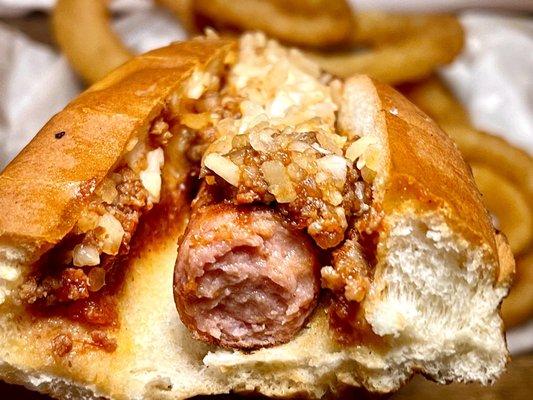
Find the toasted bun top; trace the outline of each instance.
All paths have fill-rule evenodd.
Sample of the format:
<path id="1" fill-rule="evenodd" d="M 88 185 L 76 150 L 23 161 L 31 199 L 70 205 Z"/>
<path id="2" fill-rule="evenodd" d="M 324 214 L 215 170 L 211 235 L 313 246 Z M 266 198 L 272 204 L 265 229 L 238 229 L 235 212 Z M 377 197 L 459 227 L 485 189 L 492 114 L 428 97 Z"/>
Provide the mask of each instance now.
<path id="1" fill-rule="evenodd" d="M 81 211 L 98 184 L 119 161 L 130 139 L 147 131 L 150 123 L 162 110 L 166 99 L 197 68 L 202 69 L 213 60 L 226 54 L 234 45 L 232 41 L 203 38 L 182 43 L 178 43 L 144 54 L 123 65 L 75 99 L 62 111 L 53 117 L 24 149 L 6 168 L 0 176 L 0 207 L 3 211 L 0 216 L 0 242 L 28 243 L 32 248 L 52 245 L 65 236 L 79 218 Z"/>
<path id="2" fill-rule="evenodd" d="M 463 159 L 456 145 L 448 135 L 438 127 L 436 123 L 398 92 L 389 86 L 376 81 L 366 76 L 358 76 L 347 80 L 345 95 L 349 102 L 369 102 L 368 115 L 363 116 L 373 123 L 369 130 L 381 132 L 382 164 L 375 183 L 375 197 L 385 213 L 401 212 L 407 208 L 414 209 L 420 214 L 424 212 L 439 209 L 455 232 L 461 233 L 463 237 L 475 244 L 488 246 L 495 260 L 500 259 L 500 271 L 495 274 L 498 282 L 507 281 L 514 270 L 512 257 L 501 257 L 508 252 L 502 249 L 509 246 L 501 235 L 497 238 L 488 213 L 482 202 L 481 195 L 475 184 L 470 168 Z M 350 118 L 362 118 L 356 115 L 347 115 L 343 123 L 351 125 Z M 364 93 L 367 98 L 362 100 L 360 93 Z M 374 116 L 372 110 L 378 110 Z"/>

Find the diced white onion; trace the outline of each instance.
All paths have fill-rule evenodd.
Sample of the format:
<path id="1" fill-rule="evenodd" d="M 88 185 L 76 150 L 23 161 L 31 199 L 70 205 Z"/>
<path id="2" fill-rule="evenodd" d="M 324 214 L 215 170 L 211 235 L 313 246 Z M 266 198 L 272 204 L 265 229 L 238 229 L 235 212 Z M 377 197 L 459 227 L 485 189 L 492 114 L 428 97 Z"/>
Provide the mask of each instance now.
<path id="1" fill-rule="evenodd" d="M 118 252 L 125 232 L 121 224 L 114 216 L 109 213 L 107 213 L 100 217 L 98 226 L 104 229 L 104 233 L 101 238 L 102 242 L 102 251 L 107 254 L 116 255 Z"/>
<path id="2" fill-rule="evenodd" d="M 143 167 L 140 167 L 140 163 L 143 159 L 146 152 L 146 146 L 144 142 L 140 142 L 135 145 L 133 149 L 126 154 L 124 158 L 128 166 L 134 171 L 138 171 Z"/>
<path id="3" fill-rule="evenodd" d="M 239 167 L 227 158 L 220 155 L 216 153 L 210 153 L 205 157 L 204 161 L 204 165 L 216 174 L 221 177 L 229 183 L 234 186 L 238 186 L 240 178 L 240 172 Z"/>
<path id="4" fill-rule="evenodd" d="M 261 131 L 252 132 L 249 137 L 249 142 L 252 148 L 257 151 L 262 152 L 266 152 L 273 151 L 275 146 L 274 140 L 271 135 L 273 131 L 263 130 L 259 130 Z"/>
<path id="5" fill-rule="evenodd" d="M 285 166 L 279 161 L 266 161 L 260 166 L 265 180 L 269 185 L 269 190 L 275 197 L 279 203 L 288 203 L 295 200 L 297 198 L 297 194 L 292 184 Z"/>
<path id="6" fill-rule="evenodd" d="M 8 281 L 15 281 L 20 275 L 20 270 L 17 268 L 13 266 L 5 264 L 1 265 L 0 266 L 0 279 Z"/>
<path id="7" fill-rule="evenodd" d="M 74 247 L 73 252 L 73 265 L 78 267 L 89 266 L 94 266 L 100 264 L 100 258 L 98 250 L 95 246 L 79 244 Z"/>
<path id="8" fill-rule="evenodd" d="M 328 155 L 321 158 L 316 161 L 319 169 L 327 173 L 333 177 L 336 181 L 344 183 L 346 179 L 347 167 L 346 159 L 340 156 L 336 155 Z"/>
<path id="9" fill-rule="evenodd" d="M 112 204 L 115 199 L 118 195 L 118 191 L 117 191 L 115 182 L 112 179 L 106 178 L 103 182 L 99 190 L 101 198 L 103 201 L 109 204 Z"/>
<path id="10" fill-rule="evenodd" d="M 161 169 L 164 163 L 164 153 L 161 147 L 147 153 L 147 168 L 140 173 L 140 179 L 143 186 L 150 194 L 149 200 L 153 202 L 158 202 L 160 198 L 161 184 L 162 184 L 161 175 Z"/>
<path id="11" fill-rule="evenodd" d="M 210 73 L 205 71 L 195 70 L 189 79 L 186 90 L 186 97 L 193 99 L 199 99 L 205 91 L 207 87 L 214 83 L 216 77 Z"/>
<path id="12" fill-rule="evenodd" d="M 89 286 L 89 290 L 93 292 L 99 291 L 105 284 L 105 280 L 106 272 L 103 268 L 99 267 L 95 267 L 90 270 L 88 274 Z"/>
<path id="13" fill-rule="evenodd" d="M 377 143 L 377 139 L 372 136 L 365 136 L 358 139 L 351 144 L 346 151 L 345 155 L 347 159 L 353 162 L 361 156 L 367 149 L 371 145 Z"/>
<path id="14" fill-rule="evenodd" d="M 98 224 L 99 219 L 100 217 L 97 213 L 90 211 L 86 212 L 85 211 L 77 222 L 77 227 L 80 231 L 84 233 L 89 231 L 95 228 Z"/>

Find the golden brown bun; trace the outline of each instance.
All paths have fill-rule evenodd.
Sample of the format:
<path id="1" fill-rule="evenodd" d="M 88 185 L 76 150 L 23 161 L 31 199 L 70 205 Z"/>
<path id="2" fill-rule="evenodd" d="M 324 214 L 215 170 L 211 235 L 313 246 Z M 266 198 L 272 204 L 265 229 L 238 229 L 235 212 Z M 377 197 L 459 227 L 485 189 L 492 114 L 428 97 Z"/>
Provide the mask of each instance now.
<path id="1" fill-rule="evenodd" d="M 500 235 L 497 246 L 496 234 L 487 211 L 482 202 L 481 195 L 475 184 L 472 173 L 453 140 L 419 109 L 398 92 L 389 86 L 373 81 L 386 125 L 387 136 L 388 178 L 386 193 L 383 194 L 383 209 L 385 213 L 390 213 L 401 204 L 410 200 L 415 201 L 418 211 L 442 209 L 450 226 L 455 232 L 463 234 L 465 238 L 478 243 L 484 243 L 490 247 L 493 255 L 497 257 L 499 248 L 509 247 L 506 241 Z M 504 257 L 497 276 L 499 282 L 507 281 L 514 270 L 514 258 Z"/>
<path id="2" fill-rule="evenodd" d="M 356 76 L 346 82 L 338 123 L 342 130 L 362 136 L 375 136 L 381 145 L 380 159 L 374 184 L 374 211 L 382 216 L 380 224 L 369 229 L 378 233 L 377 260 L 372 287 L 361 305 L 365 318 L 379 339 L 352 346 L 342 346 L 334 340 L 323 307 L 317 310 L 307 329 L 287 344 L 249 354 L 219 350 L 207 355 L 203 360 L 208 367 L 216 368 L 228 375 L 232 387 L 242 385 L 242 378 L 247 378 L 245 388 L 256 387 L 268 395 L 285 395 L 301 391 L 321 396 L 326 389 L 343 385 L 363 386 L 372 391 L 385 392 L 397 389 L 416 371 L 439 382 L 463 381 L 490 382 L 501 374 L 508 359 L 502 324 L 498 309 L 503 297 L 507 294 L 514 267 L 514 260 L 505 239 L 494 231 L 470 172 L 455 145 L 438 126 L 395 90 L 365 76 Z"/>
<path id="3" fill-rule="evenodd" d="M 382 213 L 383 221 L 378 227 L 377 265 L 373 286 L 361 306 L 373 331 L 381 337 L 379 343 L 370 342 L 344 347 L 333 339 L 323 305 L 319 306 L 308 325 L 290 343 L 249 353 L 224 350 L 195 341 L 180 321 L 173 301 L 172 276 L 185 205 L 176 207 L 168 229 L 156 229 L 173 214 L 163 208 L 149 216 L 136 242 L 118 299 L 119 325 L 111 334 L 117 341 L 117 350 L 109 354 L 87 343 L 89 333 L 84 326 L 58 318 L 35 318 L 8 302 L 0 307 L 0 378 L 63 398 L 93 398 L 100 396 L 120 399 L 149 398 L 181 399 L 197 395 L 255 390 L 268 396 L 289 396 L 302 393 L 318 398 L 328 391 L 351 385 L 382 393 L 396 389 L 417 371 L 440 382 L 463 381 L 490 382 L 502 372 L 508 358 L 497 308 L 507 291 L 512 262 L 505 242 L 496 237 L 469 172 L 454 145 L 428 117 L 393 90 L 362 75 L 347 81 L 339 123 L 348 131 L 377 136 L 382 146 L 381 163 L 375 181 L 375 210 Z M 51 120 L 0 177 L 1 205 L 7 210 L 0 219 L 1 237 L 51 246 L 69 230 L 85 201 L 76 193 L 93 178 L 96 184 L 115 165 L 130 137 L 142 134 L 161 110 L 165 97 L 197 66 L 202 67 L 234 46 L 231 42 L 206 40 L 173 45 L 137 58 L 92 87 Z M 72 333 L 76 339 L 71 352 L 62 357 L 54 356 L 52 340 L 63 332 Z M 72 168 L 57 171 L 49 166 L 62 165 L 71 158 Z M 65 130 L 64 138 L 55 139 L 56 130 Z M 25 184 L 32 196 L 20 193 Z M 498 274 L 498 253 L 501 260 Z"/>
<path id="4" fill-rule="evenodd" d="M 202 69 L 213 60 L 226 54 L 235 44 L 231 41 L 212 39 L 203 39 L 176 44 L 144 54 L 123 65 L 75 99 L 61 112 L 53 117 L 0 175 L 0 207 L 3 211 L 0 216 L 0 243 L 26 243 L 37 250 L 28 256 L 33 260 L 41 255 L 43 251 L 56 243 L 69 232 L 94 189 L 119 160 L 129 140 L 146 132 L 150 123 L 163 109 L 165 100 L 196 68 Z"/>
<path id="5" fill-rule="evenodd" d="M 176 358 L 180 351 L 194 347 L 194 339 L 190 338 L 178 343 L 179 349 L 169 345 L 174 339 L 167 331 L 180 323 L 172 300 L 164 303 L 160 300 L 172 295 L 172 276 L 178 237 L 185 226 L 189 206 L 187 197 L 184 192 L 171 206 L 160 208 L 148 214 L 140 227 L 127 264 L 121 267 L 127 271 L 123 285 L 117 296 L 119 312 L 119 327 L 105 330 L 106 334 L 117 342 L 117 349 L 110 353 L 95 346 L 91 338 L 92 329 L 60 317 L 34 317 L 25 310 L 6 303 L 0 307 L 0 377 L 7 382 L 21 384 L 31 389 L 47 393 L 58 398 L 96 398 L 100 396 L 120 399 L 141 397 L 147 389 L 141 375 L 150 373 L 150 368 L 142 369 L 143 362 L 149 365 L 151 357 L 158 357 L 159 366 L 165 366 L 165 352 Z M 58 356 L 54 350 L 54 339 L 61 334 L 71 335 L 73 342 L 72 350 L 64 356 Z M 160 341 L 154 342 L 153 336 L 163 335 Z M 172 325 L 164 326 L 162 320 L 172 321 Z M 150 376 L 147 381 L 157 381 L 156 376 Z M 197 386 L 192 385 L 187 390 L 199 390 Z M 177 361 L 174 367 L 184 366 Z M 188 335 L 184 327 L 181 335 Z"/>

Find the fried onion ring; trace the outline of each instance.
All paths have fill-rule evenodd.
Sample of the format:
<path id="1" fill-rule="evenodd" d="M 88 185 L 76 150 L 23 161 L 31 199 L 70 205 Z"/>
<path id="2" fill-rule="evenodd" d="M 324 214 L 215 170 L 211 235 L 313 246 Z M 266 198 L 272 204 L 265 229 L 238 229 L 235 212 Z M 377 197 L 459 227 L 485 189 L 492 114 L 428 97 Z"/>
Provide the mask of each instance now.
<path id="1" fill-rule="evenodd" d="M 375 46 L 369 50 L 358 50 L 330 53 L 309 52 L 309 54 L 324 70 L 341 77 L 348 77 L 354 74 L 363 73 L 390 84 L 397 84 L 421 79 L 430 75 L 436 68 L 452 61 L 461 50 L 463 46 L 463 31 L 459 22 L 456 18 L 449 16 L 421 17 L 405 16 L 397 16 L 373 13 L 361 13 L 356 16 L 359 26 L 352 39 L 355 44 L 363 44 Z M 376 31 L 376 37 L 372 36 Z"/>
<path id="2" fill-rule="evenodd" d="M 280 0 L 237 0 L 230 2 L 219 0 L 156 0 L 160 4 L 169 9 L 179 18 L 190 33 L 195 33 L 204 26 L 211 24 L 220 29 L 241 31 L 249 29 L 264 31 L 268 34 L 283 41 L 304 46 L 317 48 L 334 45 L 366 45 L 374 49 L 341 53 L 309 53 L 324 69 L 343 78 L 356 73 L 364 73 L 392 84 L 415 80 L 428 75 L 438 67 L 451 61 L 461 49 L 463 44 L 463 32 L 456 18 L 443 15 L 427 16 L 395 15 L 373 12 L 363 12 L 353 15 L 347 3 L 343 0 L 328 1 L 324 0 L 287 2 Z M 91 84 L 133 56 L 110 27 L 106 0 L 59 0 L 54 11 L 53 28 L 58 43 L 75 69 L 87 83 Z"/>
<path id="3" fill-rule="evenodd" d="M 454 124 L 441 123 L 441 127 L 454 139 L 466 160 L 471 163 L 477 162 L 488 165 L 496 171 L 513 182 L 524 192 L 528 199 L 529 204 L 532 204 L 533 196 L 533 160 L 526 152 L 511 145 L 503 139 L 475 129 L 469 126 Z"/>
<path id="4" fill-rule="evenodd" d="M 436 76 L 414 85 L 405 86 L 399 89 L 427 114 L 440 124 L 443 129 L 455 140 L 465 159 L 469 162 L 488 165 L 500 174 L 504 176 L 517 185 L 525 194 L 529 204 L 532 204 L 533 196 L 533 160 L 526 152 L 511 145 L 503 139 L 478 130 L 471 125 L 468 115 L 462 106 L 444 84 Z"/>
<path id="5" fill-rule="evenodd" d="M 442 81 L 434 75 L 429 78 L 412 84 L 401 85 L 398 89 L 420 108 L 435 120 L 442 124 L 455 124 L 470 125 L 470 120 L 468 115 L 462 104 L 460 103 Z"/>
<path id="6" fill-rule="evenodd" d="M 69 60 L 73 67 L 88 84 L 92 83 L 100 79 L 112 70 L 130 59 L 133 56 L 110 27 L 106 0 L 58 0 L 55 7 L 52 20 L 53 31 L 57 42 Z"/>
<path id="7" fill-rule="evenodd" d="M 353 31 L 353 22 L 351 9 L 345 0 L 234 0 L 230 1 L 220 0 L 196 0 L 194 4 L 194 13 L 200 29 L 210 26 L 222 31 L 234 31 L 259 30 L 274 38 L 290 44 L 313 47 L 322 47 L 342 44 L 348 42 Z"/>
<path id="8" fill-rule="evenodd" d="M 473 174 L 477 185 L 483 195 L 483 200 L 487 208 L 496 219 L 495 224 L 506 236 L 514 254 L 519 254 L 530 245 L 533 237 L 533 217 L 531 209 L 524 194 L 511 182 L 488 167 L 480 164 L 471 164 Z"/>
<path id="9" fill-rule="evenodd" d="M 532 220 L 533 208 L 533 160 L 526 152 L 513 146 L 504 140 L 500 138 L 478 130 L 471 125 L 466 111 L 444 84 L 436 76 L 430 79 L 413 85 L 404 86 L 399 89 L 425 112 L 439 123 L 444 130 L 455 140 L 466 161 L 472 164 L 477 183 L 484 196 L 487 206 L 496 216 L 500 221 L 502 231 L 507 235 L 515 256 L 525 251 L 532 242 L 533 234 L 533 224 Z"/>
<path id="10" fill-rule="evenodd" d="M 531 252 L 517 260 L 516 267 L 516 271 L 512 288 L 508 297 L 503 302 L 501 310 L 504 322 L 507 328 L 518 325 L 526 321 L 533 316 L 533 252 Z"/>
<path id="11" fill-rule="evenodd" d="M 157 3 L 171 11 L 180 21 L 183 26 L 189 34 L 194 34 L 199 33 L 198 27 L 196 26 L 193 9 L 194 1 L 192 0 L 155 0 Z"/>

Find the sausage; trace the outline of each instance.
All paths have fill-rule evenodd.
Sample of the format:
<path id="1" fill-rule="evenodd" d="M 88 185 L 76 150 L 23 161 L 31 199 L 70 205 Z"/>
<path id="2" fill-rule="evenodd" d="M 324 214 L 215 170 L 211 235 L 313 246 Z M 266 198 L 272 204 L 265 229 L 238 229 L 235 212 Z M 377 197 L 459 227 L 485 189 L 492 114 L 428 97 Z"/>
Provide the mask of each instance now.
<path id="1" fill-rule="evenodd" d="M 275 211 L 266 206 L 236 205 L 226 202 L 218 203 L 202 189 L 193 207 L 190 222 L 180 244 L 175 270 L 174 285 L 175 302 L 182 320 L 197 339 L 226 347 L 248 349 L 275 345 L 289 341 L 300 329 L 316 305 L 320 286 L 319 268 L 316 250 L 307 236 L 300 231 L 291 229 Z"/>

